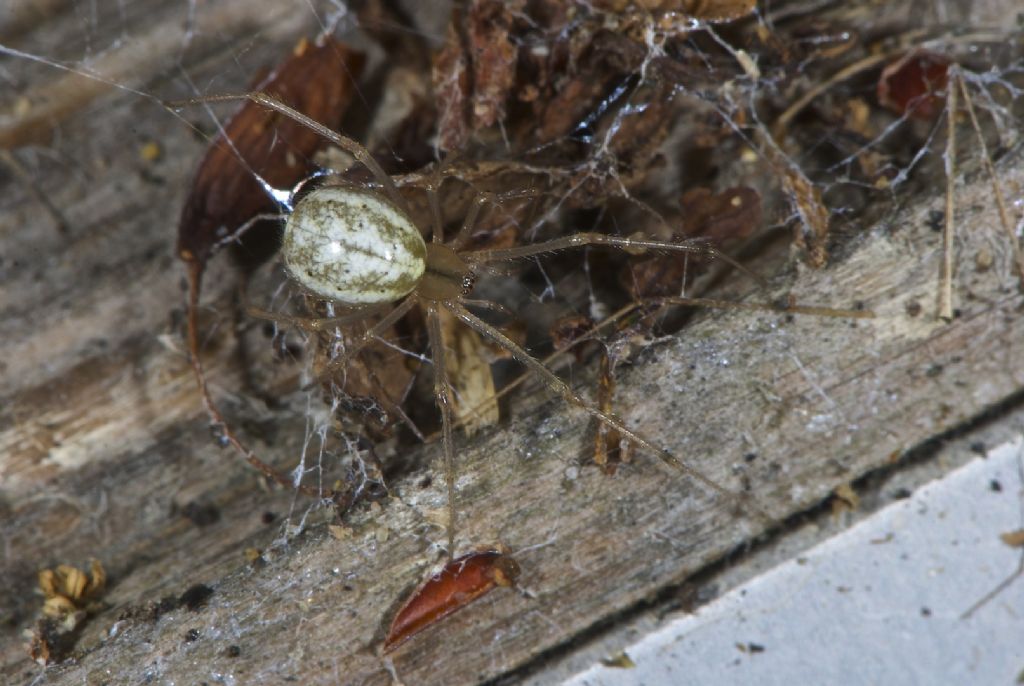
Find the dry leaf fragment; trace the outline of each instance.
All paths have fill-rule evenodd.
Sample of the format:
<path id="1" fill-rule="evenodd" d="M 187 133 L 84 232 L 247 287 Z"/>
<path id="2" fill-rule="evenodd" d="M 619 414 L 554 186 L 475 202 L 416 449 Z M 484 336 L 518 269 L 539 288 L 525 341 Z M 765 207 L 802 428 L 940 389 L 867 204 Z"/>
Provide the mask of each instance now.
<path id="1" fill-rule="evenodd" d="M 1019 529 L 1012 531 L 1000 534 L 1000 538 L 1004 544 L 1011 547 L 1018 548 L 1024 548 L 1024 529 Z"/>
<path id="2" fill-rule="evenodd" d="M 833 493 L 832 507 L 833 513 L 836 515 L 845 510 L 856 510 L 859 506 L 859 497 L 854 490 L 849 484 L 842 484 L 835 489 Z"/>
<path id="3" fill-rule="evenodd" d="M 519 575 L 519 566 L 514 560 L 500 549 L 474 552 L 449 561 L 442 570 L 432 575 L 407 599 L 390 625 L 384 644 L 384 651 L 388 652 L 429 626 L 466 606 L 498 586 L 509 587 L 514 586 Z"/>
<path id="4" fill-rule="evenodd" d="M 442 310 L 440 314 L 443 335 L 448 349 L 454 354 L 448 359 L 448 372 L 455 394 L 455 416 L 467 434 L 471 435 L 481 428 L 495 424 L 500 420 L 500 414 L 486 346 L 478 334 L 467 327 L 459 325 L 453 315 Z"/>
<path id="5" fill-rule="evenodd" d="M 606 667 L 613 668 L 628 669 L 635 668 L 636 664 L 625 651 L 621 651 L 614 655 L 601 659 L 601 664 Z"/>
<path id="6" fill-rule="evenodd" d="M 91 560 L 89 575 L 75 567 L 68 565 L 58 565 L 56 569 L 41 570 L 38 575 L 39 590 L 44 596 L 43 615 L 57 620 L 70 622 L 68 630 L 73 629 L 79 620 L 68 619 L 80 611 L 87 609 L 90 602 L 100 595 L 105 587 L 106 579 L 105 571 L 99 561 Z"/>
<path id="7" fill-rule="evenodd" d="M 877 88 L 877 97 L 880 104 L 900 115 L 905 115 L 925 120 L 931 120 L 941 111 L 945 104 L 945 91 L 948 81 L 948 70 L 951 63 L 946 57 L 918 49 L 909 53 L 884 68 L 880 77 Z"/>
<path id="8" fill-rule="evenodd" d="M 193 178 L 193 185 L 180 219 L 178 239 L 178 256 L 201 274 L 207 261 L 226 236 L 257 216 L 278 210 L 259 181 L 264 181 L 274 188 L 290 188 L 315 169 L 310 158 L 326 143 L 320 134 L 281 116 L 254 102 L 246 102 L 230 120 L 208 148 Z M 347 108 L 354 85 L 353 77 L 361 71 L 363 56 L 331 38 L 318 42 L 300 41 L 289 58 L 253 88 L 267 93 L 330 128 L 336 128 Z M 251 238 L 256 229 L 246 233 Z"/>
<path id="9" fill-rule="evenodd" d="M 823 202 L 820 190 L 804 173 L 797 164 L 782 151 L 767 130 L 762 130 L 763 152 L 766 158 L 782 181 L 783 189 L 795 206 L 799 220 L 795 227 L 794 236 L 794 244 L 798 249 L 806 251 L 808 263 L 814 268 L 823 268 L 827 262 L 827 244 L 829 233 L 829 211 Z"/>

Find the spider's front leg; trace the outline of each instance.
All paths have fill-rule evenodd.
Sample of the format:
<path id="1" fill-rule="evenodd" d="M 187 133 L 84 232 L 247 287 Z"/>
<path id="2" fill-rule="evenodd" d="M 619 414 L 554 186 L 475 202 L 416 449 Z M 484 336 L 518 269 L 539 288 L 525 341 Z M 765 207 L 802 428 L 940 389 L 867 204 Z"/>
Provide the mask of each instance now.
<path id="1" fill-rule="evenodd" d="M 455 481 L 456 477 L 453 435 L 453 412 L 454 400 L 447 368 L 446 352 L 437 305 L 432 303 L 426 306 L 428 333 L 434 369 L 434 391 L 437 405 L 440 410 L 442 422 L 442 443 L 443 447 L 445 476 L 448 494 L 448 524 L 447 529 L 449 558 L 454 554 L 454 542 L 456 525 L 455 490 Z"/>
<path id="2" fill-rule="evenodd" d="M 676 252 L 683 252 L 706 256 L 721 260 L 745 274 L 752 277 L 762 286 L 766 285 L 765 281 L 738 262 L 716 248 L 705 243 L 687 242 L 680 243 L 645 239 L 635 239 L 590 232 L 582 232 L 529 245 L 503 249 L 485 249 L 471 252 L 466 255 L 467 261 L 476 264 L 487 264 L 500 261 L 513 260 L 569 249 L 595 245 L 612 247 L 625 250 Z"/>

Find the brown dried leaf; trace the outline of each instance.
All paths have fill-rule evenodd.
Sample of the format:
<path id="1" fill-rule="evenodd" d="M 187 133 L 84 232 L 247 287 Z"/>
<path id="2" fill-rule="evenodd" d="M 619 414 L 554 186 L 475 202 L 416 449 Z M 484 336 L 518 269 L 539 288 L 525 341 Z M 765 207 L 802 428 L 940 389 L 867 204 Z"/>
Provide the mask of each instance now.
<path id="1" fill-rule="evenodd" d="M 384 652 L 390 652 L 413 636 L 453 613 L 460 610 L 497 587 L 513 587 L 520 574 L 519 564 L 500 547 L 493 550 L 481 550 L 450 560 L 443 569 L 433 574 L 407 598 L 391 622 L 384 643 Z"/>
<path id="2" fill-rule="evenodd" d="M 455 417 L 469 436 L 484 427 L 496 424 L 500 418 L 495 388 L 485 345 L 476 332 L 461 324 L 447 311 L 441 310 L 439 314 L 446 347 L 452 354 L 447 357 L 449 377 L 455 394 Z"/>
<path id="3" fill-rule="evenodd" d="M 275 188 L 290 188 L 313 170 L 312 157 L 326 142 L 319 134 L 296 122 L 253 102 L 246 102 L 210 145 L 194 176 L 192 189 L 183 209 L 179 226 L 178 255 L 201 272 L 210 256 L 224 238 L 254 217 L 276 211 L 275 205 L 254 176 L 253 171 Z M 353 80 L 361 70 L 364 57 L 331 38 L 316 44 L 301 40 L 288 60 L 255 87 L 330 128 L 337 128 L 348 105 L 353 88 Z"/>
<path id="4" fill-rule="evenodd" d="M 951 63 L 945 56 L 921 50 L 908 53 L 883 69 L 877 87 L 877 96 L 880 104 L 902 116 L 906 115 L 925 120 L 931 120 L 945 107 L 945 91 L 948 81 L 948 69 Z"/>
<path id="5" fill-rule="evenodd" d="M 1000 538 L 1004 544 L 1011 547 L 1018 548 L 1024 548 L 1024 529 L 1018 529 L 1000 534 Z"/>

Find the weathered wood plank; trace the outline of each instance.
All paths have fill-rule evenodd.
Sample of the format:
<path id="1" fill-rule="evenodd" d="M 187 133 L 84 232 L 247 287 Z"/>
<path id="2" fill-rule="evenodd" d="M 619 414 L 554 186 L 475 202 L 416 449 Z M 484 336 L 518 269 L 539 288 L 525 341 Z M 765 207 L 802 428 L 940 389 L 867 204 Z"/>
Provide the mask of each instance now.
<path id="1" fill-rule="evenodd" d="M 38 179 L 69 217 L 72 231 L 63 236 L 24 191 L 7 179 L 0 204 L 3 226 L 3 367 L 0 408 L 4 585 L 0 597 L 6 621 L 0 642 L 4 679 L 28 681 L 39 670 L 26 659 L 18 634 L 39 604 L 31 595 L 38 567 L 99 557 L 111 572 L 110 609 L 91 620 L 79 644 L 90 652 L 45 674 L 51 683 L 215 680 L 386 683 L 390 679 L 376 650 L 397 603 L 437 559 L 430 542 L 442 541 L 443 478 L 422 487 L 422 472 L 400 482 L 382 510 L 354 512 L 346 541 L 327 535 L 325 510 L 312 513 L 306 534 L 274 547 L 282 514 L 298 522 L 308 505 L 280 492 L 265 493 L 241 460 L 211 444 L 179 338 L 182 272 L 171 256 L 174 223 L 201 141 L 142 99 L 106 94 L 61 125 L 62 137 L 46 146 L 61 163 L 39 159 Z M 996 267 L 980 273 L 971 266 L 975 250 L 992 245 L 998 222 L 987 181 L 979 175 L 964 180 L 960 196 L 962 225 L 959 318 L 947 325 L 934 318 L 939 242 L 927 219 L 942 198 L 922 196 L 890 221 L 865 231 L 842 262 L 821 273 L 802 272 L 784 286 L 806 300 L 848 306 L 859 300 L 879 317 L 857 322 L 743 313 L 710 314 L 675 339 L 653 346 L 620 375 L 617 413 L 722 484 L 744 487 L 778 520 L 819 503 L 838 485 L 885 465 L 921 442 L 961 424 L 1024 388 L 1022 301 L 997 254 Z M 587 419 L 554 403 L 518 398 L 514 418 L 499 429 L 460 445 L 461 545 L 505 544 L 516 553 L 530 597 L 498 591 L 395 652 L 395 668 L 407 683 L 462 683 L 500 676 L 757 538 L 765 525 L 643 454 L 612 478 L 572 464 L 589 446 Z M 227 31 L 228 45 L 247 44 L 254 30 L 240 19 L 258 11 L 219 2 L 187 62 L 194 79 L 225 76 L 225 62 L 208 36 Z M 301 412 L 256 410 L 243 404 L 240 413 L 265 423 L 264 453 L 282 460 L 297 452 L 304 436 Z M 196 582 L 214 588 L 208 607 L 116 621 L 127 609 L 182 592 Z M 244 387 L 231 336 L 217 335 L 208 361 L 218 394 Z M 268 1 L 260 7 L 285 26 L 244 58 L 269 62 L 308 28 Z M 140 68 L 139 86 L 154 92 L 174 67 L 181 36 L 167 42 L 163 60 Z M 1005 188 L 1024 189 L 1024 152 L 1017 147 L 998 164 Z M 217 506 L 220 519 L 200 528 L 180 514 L 193 501 Z M 227 311 L 230 273 L 218 268 L 209 286 L 208 301 Z M 156 165 L 139 159 L 140 146 L 159 139 L 166 154 Z M 63 15 L 46 30 L 74 34 L 81 20 Z M 254 567 L 243 556 L 247 546 L 265 549 L 264 561 Z M 63 41 L 47 37 L 37 50 L 54 56 Z M 242 71 L 223 89 L 241 88 L 250 76 Z M 70 55 L 82 55 L 81 43 L 66 39 Z M 175 26 L 181 15 L 167 14 L 157 23 Z M 437 452 L 430 445 L 420 451 L 425 465 Z M 260 516 L 269 510 L 279 516 L 270 526 Z M 41 84 L 53 79 L 29 66 Z"/>

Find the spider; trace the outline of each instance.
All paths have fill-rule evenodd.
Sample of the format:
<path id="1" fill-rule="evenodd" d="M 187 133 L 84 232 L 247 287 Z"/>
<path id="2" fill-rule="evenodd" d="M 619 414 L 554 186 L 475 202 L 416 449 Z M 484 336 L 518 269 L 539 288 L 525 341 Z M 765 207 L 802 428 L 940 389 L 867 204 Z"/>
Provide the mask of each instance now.
<path id="1" fill-rule="evenodd" d="M 468 309 L 492 304 L 471 298 L 478 274 L 494 264 L 588 246 L 602 246 L 633 251 L 678 251 L 733 261 L 709 245 L 619 237 L 597 233 L 577 233 L 529 245 L 505 248 L 466 249 L 481 208 L 498 197 L 479 193 L 456 235 L 446 242 L 437 193 L 444 178 L 439 173 L 425 186 L 431 212 L 431 226 L 421 227 L 413 220 L 410 206 L 392 179 L 363 145 L 323 125 L 260 91 L 246 94 L 213 96 L 175 105 L 248 99 L 312 129 L 351 155 L 371 173 L 379 187 L 327 184 L 298 199 L 286 220 L 281 251 L 286 272 L 304 291 L 334 304 L 342 313 L 336 316 L 303 318 L 250 309 L 254 316 L 285 321 L 311 330 L 356 325 L 370 317 L 380 317 L 329 363 L 327 373 L 340 369 L 413 309 L 420 308 L 426 323 L 430 356 L 433 363 L 433 392 L 441 417 L 441 437 L 448 503 L 447 554 L 454 555 L 456 526 L 455 449 L 453 436 L 454 400 L 440 318 L 443 310 L 503 350 L 543 382 L 551 393 L 588 414 L 627 441 L 656 455 L 661 461 L 767 521 L 771 519 L 759 508 L 631 429 L 609 411 L 582 398 L 571 387 L 500 330 Z M 193 344 L 193 360 L 206 406 L 227 442 L 233 444 L 257 469 L 285 484 L 290 481 L 257 458 L 230 429 L 209 394 Z M 197 336 L 194 317 L 190 317 L 190 340 L 194 344 Z M 324 494 L 297 483 L 291 483 L 306 493 Z M 193 290 L 193 305 L 199 295 Z M 429 232 L 430 243 L 422 237 Z"/>

